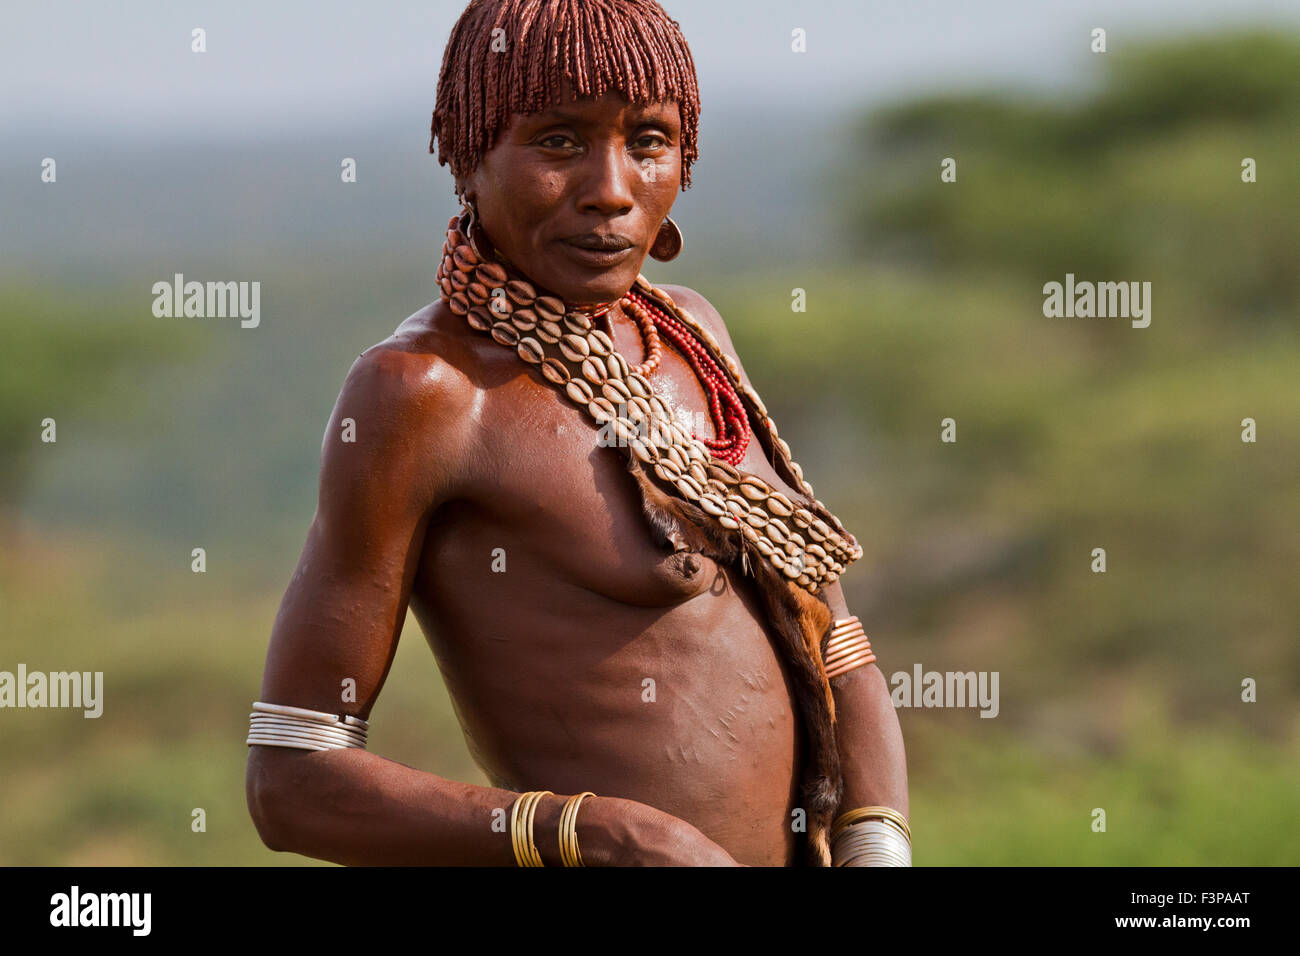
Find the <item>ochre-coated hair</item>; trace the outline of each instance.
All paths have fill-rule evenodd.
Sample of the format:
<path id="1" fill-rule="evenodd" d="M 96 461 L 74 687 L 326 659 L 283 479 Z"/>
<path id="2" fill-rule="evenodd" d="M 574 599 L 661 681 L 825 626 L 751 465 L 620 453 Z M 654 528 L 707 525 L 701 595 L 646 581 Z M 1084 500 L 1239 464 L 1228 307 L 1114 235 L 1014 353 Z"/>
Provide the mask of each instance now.
<path id="1" fill-rule="evenodd" d="M 473 171 L 509 122 L 512 114 L 542 111 L 560 104 L 565 79 L 577 97 L 598 97 L 613 89 L 638 106 L 675 99 L 681 116 L 681 189 L 689 187 L 691 165 L 698 155 L 697 134 L 700 107 L 694 63 L 678 24 L 653 0 L 472 0 L 454 26 L 444 52 L 431 128 L 430 152 L 437 150 L 439 165 L 449 165 L 458 181 Z"/>

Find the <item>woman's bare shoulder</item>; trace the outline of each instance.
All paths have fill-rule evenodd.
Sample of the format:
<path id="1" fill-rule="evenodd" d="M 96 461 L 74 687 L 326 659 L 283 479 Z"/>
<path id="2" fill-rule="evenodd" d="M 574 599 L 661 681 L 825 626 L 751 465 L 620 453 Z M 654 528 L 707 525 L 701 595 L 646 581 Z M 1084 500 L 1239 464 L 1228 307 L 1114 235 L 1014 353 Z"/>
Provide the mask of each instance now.
<path id="1" fill-rule="evenodd" d="M 401 430 L 439 428 L 445 431 L 459 419 L 459 413 L 472 402 L 478 389 L 475 380 L 473 343 L 449 320 L 456 318 L 439 299 L 404 319 L 390 336 L 362 351 L 349 369 L 340 397 L 371 414 L 384 417 Z"/>
<path id="2" fill-rule="evenodd" d="M 468 388 L 473 390 L 474 364 L 478 358 L 477 344 L 461 318 L 450 311 L 442 300 L 438 299 L 404 319 L 391 335 L 360 353 L 358 362 L 385 371 L 383 378 L 394 381 L 391 387 L 400 388 L 403 384 L 417 391 L 428 390 L 440 391 L 445 396 Z"/>
<path id="3" fill-rule="evenodd" d="M 676 305 L 684 309 L 712 333 L 724 350 L 739 361 L 739 357 L 735 355 L 735 349 L 723 318 L 717 309 L 700 293 L 686 286 L 674 285 L 662 285 L 657 287 L 669 294 Z"/>

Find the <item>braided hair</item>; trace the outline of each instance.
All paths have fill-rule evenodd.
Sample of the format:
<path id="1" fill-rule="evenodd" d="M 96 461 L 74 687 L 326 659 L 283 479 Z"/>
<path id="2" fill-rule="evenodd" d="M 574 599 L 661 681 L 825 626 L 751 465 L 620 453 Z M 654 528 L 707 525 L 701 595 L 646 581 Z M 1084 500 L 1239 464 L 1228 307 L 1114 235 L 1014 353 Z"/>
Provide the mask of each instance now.
<path id="1" fill-rule="evenodd" d="M 454 26 L 443 55 L 428 152 L 437 154 L 439 165 L 449 165 L 458 181 L 474 170 L 514 114 L 540 111 L 558 104 L 566 79 L 577 97 L 598 97 L 613 89 L 636 105 L 673 100 L 678 104 L 682 124 L 681 189 L 689 188 L 691 164 L 698 156 L 697 135 L 700 106 L 694 62 L 678 24 L 653 0 L 472 0 Z"/>

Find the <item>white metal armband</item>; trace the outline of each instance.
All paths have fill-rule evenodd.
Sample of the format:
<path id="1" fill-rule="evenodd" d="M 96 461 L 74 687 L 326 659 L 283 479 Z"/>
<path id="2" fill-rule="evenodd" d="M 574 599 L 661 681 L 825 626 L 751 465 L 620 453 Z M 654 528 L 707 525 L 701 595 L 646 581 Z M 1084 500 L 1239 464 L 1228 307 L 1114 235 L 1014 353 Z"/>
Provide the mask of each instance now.
<path id="1" fill-rule="evenodd" d="M 246 742 L 250 746 L 256 744 L 310 750 L 344 749 L 351 748 L 365 749 L 369 722 L 353 716 L 328 713 L 283 705 L 255 702 L 250 717 L 250 730 Z"/>

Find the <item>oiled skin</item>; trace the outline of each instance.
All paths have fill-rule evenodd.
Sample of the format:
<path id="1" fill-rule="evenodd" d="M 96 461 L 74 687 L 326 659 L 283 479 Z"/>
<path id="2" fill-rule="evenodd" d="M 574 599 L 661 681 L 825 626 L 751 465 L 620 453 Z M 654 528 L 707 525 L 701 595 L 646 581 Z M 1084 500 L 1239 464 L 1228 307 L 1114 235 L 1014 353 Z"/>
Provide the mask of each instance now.
<path id="1" fill-rule="evenodd" d="M 246 774 L 250 812 L 267 846 L 349 864 L 514 864 L 510 838 L 498 825 L 520 790 L 554 790 L 538 807 L 534 830 L 546 865 L 559 865 L 557 826 L 565 795 L 592 790 L 578 817 L 578 838 L 588 865 L 787 865 L 795 860 L 800 737 L 791 690 L 747 578 L 698 554 L 677 554 L 654 538 L 620 448 L 600 447 L 589 417 L 516 355 L 436 303 L 405 320 L 394 336 L 363 353 L 350 371 L 324 435 L 318 509 L 273 629 L 260 700 L 370 717 L 410 605 L 436 655 L 473 754 L 494 786 L 463 785 L 362 750 L 301 751 L 253 745 Z M 518 116 L 476 172 L 472 184 L 497 245 L 568 302 L 607 301 L 627 290 L 673 200 L 680 160 L 677 108 L 633 106 L 612 95 L 568 105 L 563 116 Z M 879 803 L 907 812 L 906 775 L 899 727 L 881 673 L 871 664 L 834 681 L 846 808 Z M 696 433 L 712 437 L 703 388 L 684 359 L 665 343 L 661 365 L 647 378 L 671 405 L 687 409 Z M 634 239 L 637 253 L 604 270 L 585 267 L 562 240 L 603 223 Z M 690 289 L 666 289 L 740 361 L 717 311 Z M 645 358 L 638 330 L 626 315 L 598 320 L 631 365 Z M 740 466 L 792 495 L 756 433 Z M 837 618 L 849 615 L 837 583 L 822 591 Z M 654 161 L 667 172 L 645 179 L 643 163 Z"/>
<path id="2" fill-rule="evenodd" d="M 787 863 L 794 846 L 790 809 L 795 805 L 799 735 L 787 681 L 748 581 L 701 554 L 678 554 L 654 540 L 620 449 L 600 447 L 592 420 L 490 337 L 467 342 L 453 331 L 457 369 L 488 385 L 474 423 L 488 437 L 474 463 L 467 496 L 444 506 L 429 524 L 411 603 L 436 653 L 473 753 L 492 781 L 505 788 L 623 795 L 688 819 L 744 863 Z M 683 358 L 667 348 L 651 387 L 694 412 L 706 410 L 704 391 Z M 643 360 L 637 329 L 624 319 L 612 329 L 616 347 L 634 364 Z M 752 439 L 742 466 L 792 495 Z M 436 310 L 405 325 L 419 340 L 458 319 Z M 493 571 L 493 550 L 504 552 L 505 573 Z"/>
<path id="3" fill-rule="evenodd" d="M 326 476 L 331 455 L 366 458 L 383 433 L 404 435 L 405 465 L 358 477 L 344 465 L 339 488 L 322 488 L 322 500 L 347 498 L 349 485 L 373 482 L 376 492 L 395 496 L 408 481 L 427 490 L 428 499 L 403 507 L 374 502 L 369 526 L 307 544 L 305 572 L 354 559 L 365 584 L 330 624 L 353 639 L 323 660 L 311 620 L 324 609 L 297 614 L 292 587 L 273 646 L 262 699 L 318 702 L 319 709 L 340 710 L 331 700 L 344 675 L 357 679 L 359 698 L 371 699 L 392 652 L 388 629 L 408 599 L 437 657 L 473 755 L 495 785 L 508 790 L 544 789 L 628 797 L 686 819 L 744 864 L 787 864 L 796 850 L 790 812 L 796 804 L 800 739 L 789 685 L 748 580 L 702 555 L 656 544 L 620 448 L 600 447 L 594 423 L 514 354 L 436 303 L 403 322 L 396 335 L 359 358 L 326 432 Z M 684 358 L 668 347 L 649 382 L 674 405 L 704 413 L 705 393 Z M 630 363 L 645 360 L 639 332 L 625 316 L 611 326 L 599 319 Z M 792 495 L 753 436 L 742 465 Z M 667 287 L 697 317 L 717 314 L 689 289 Z M 327 576 L 300 580 L 304 600 L 322 598 Z M 341 441 L 344 417 L 356 421 L 356 442 Z M 433 481 L 418 480 L 422 460 L 437 473 Z M 427 513 L 422 529 L 413 527 L 412 515 Z M 712 329 L 729 348 L 724 328 Z"/>

